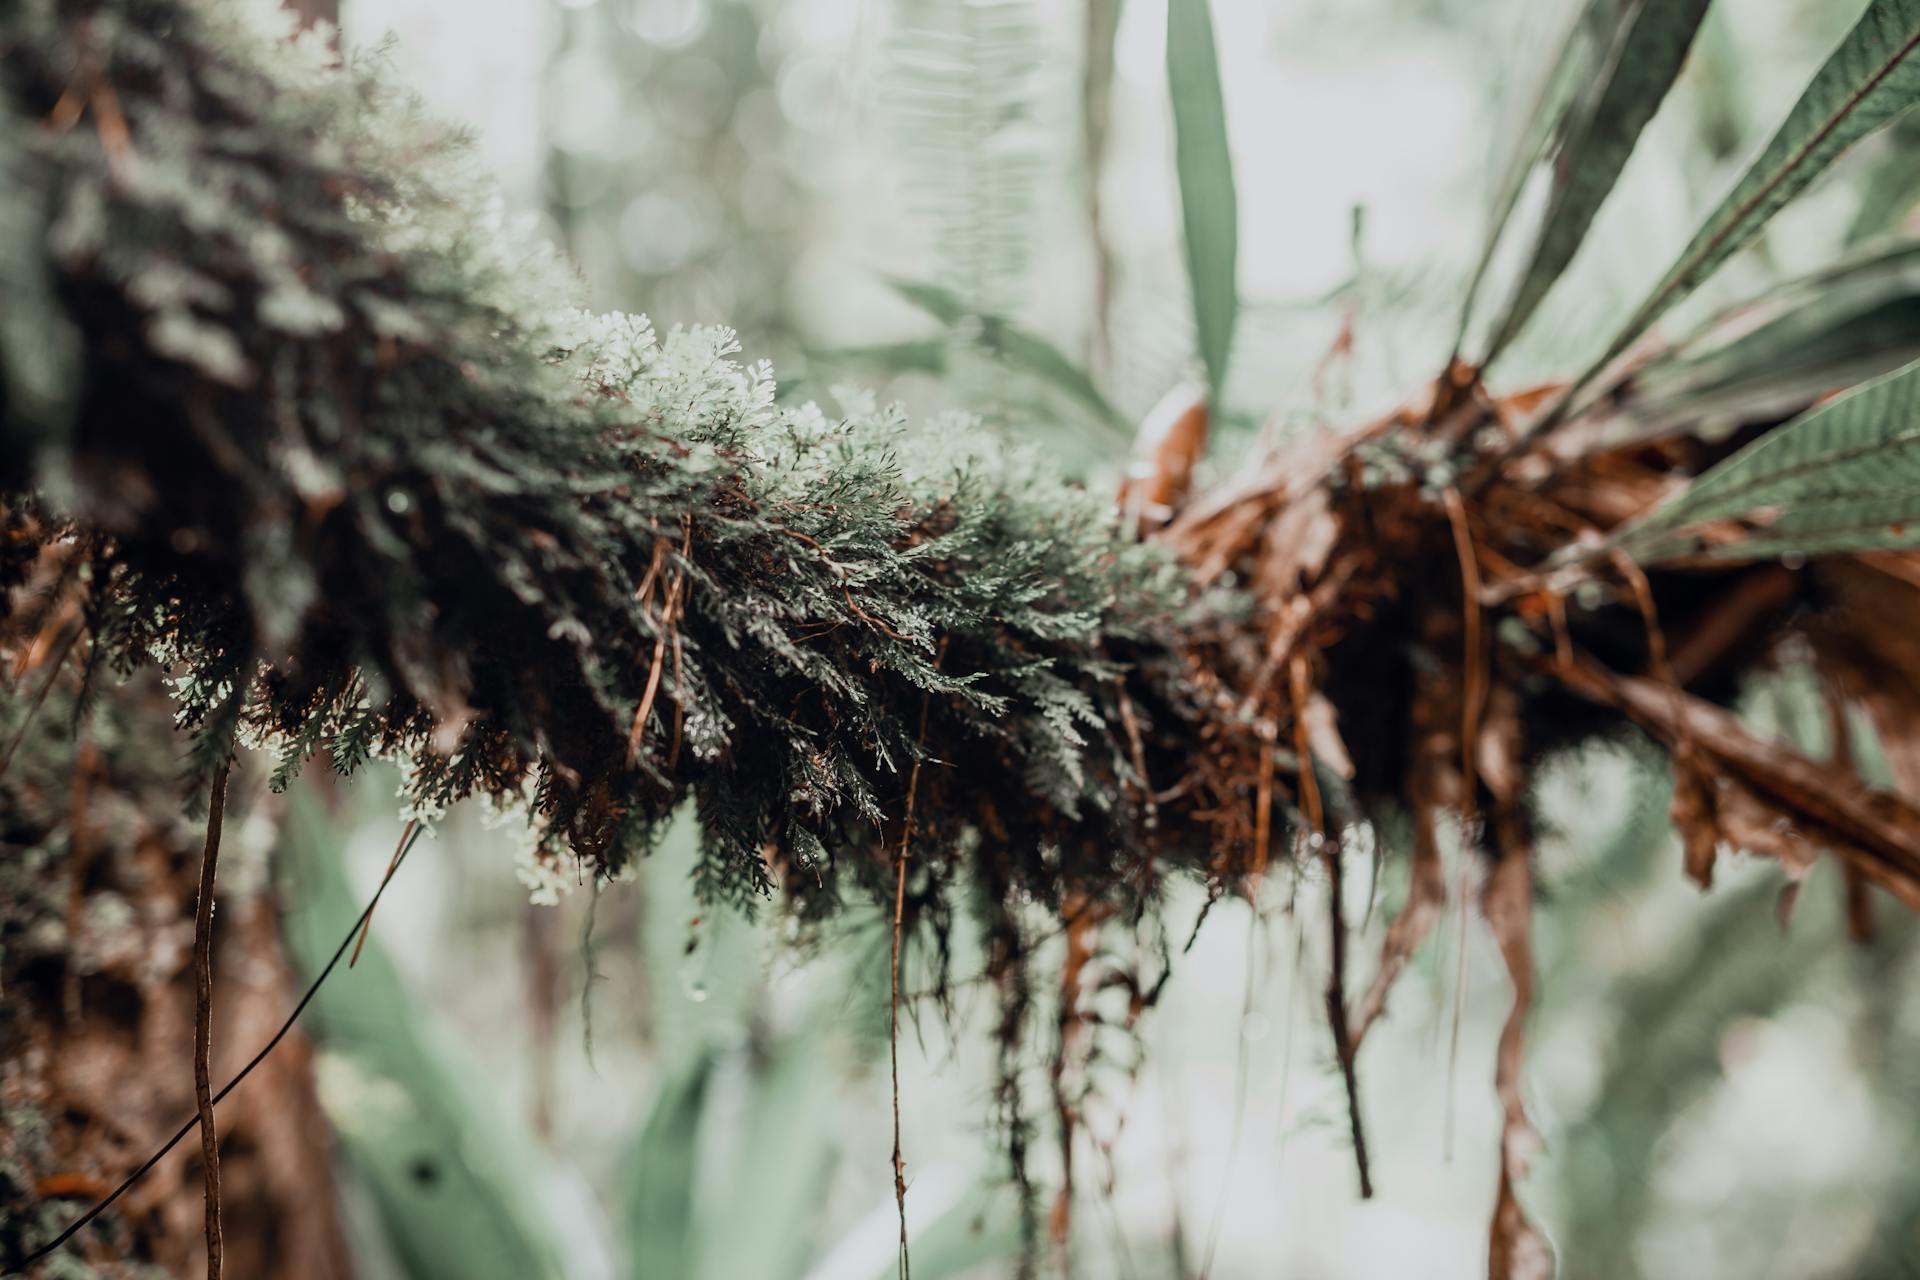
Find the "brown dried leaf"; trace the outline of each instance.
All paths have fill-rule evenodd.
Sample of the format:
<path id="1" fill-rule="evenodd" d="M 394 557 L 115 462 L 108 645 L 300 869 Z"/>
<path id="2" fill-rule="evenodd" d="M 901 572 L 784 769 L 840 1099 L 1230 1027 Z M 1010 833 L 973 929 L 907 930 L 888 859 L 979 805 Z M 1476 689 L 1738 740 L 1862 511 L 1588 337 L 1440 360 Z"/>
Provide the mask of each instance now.
<path id="1" fill-rule="evenodd" d="M 1209 431 L 1209 411 L 1203 388 L 1186 383 L 1169 391 L 1140 424 L 1135 441 L 1135 456 L 1123 489 L 1123 507 L 1142 528 L 1163 525 L 1181 505 L 1190 490 L 1195 467 L 1205 452 Z"/>
<path id="2" fill-rule="evenodd" d="M 1291 597 L 1319 578 L 1340 535 L 1340 520 L 1332 513 L 1330 496 L 1326 488 L 1315 488 L 1289 502 L 1267 525 L 1254 588 L 1257 595 L 1269 600 L 1282 600 Z"/>
<path id="3" fill-rule="evenodd" d="M 1714 818 L 1710 794 L 1689 751 L 1675 752 L 1670 819 L 1682 841 L 1686 874 L 1703 889 L 1710 888 L 1721 837 Z"/>
<path id="4" fill-rule="evenodd" d="M 1827 606 L 1810 633 L 1823 674 L 1868 713 L 1898 791 L 1920 801 L 1920 555 L 1876 553 L 1821 562 L 1814 573 Z"/>
<path id="5" fill-rule="evenodd" d="M 1312 756 L 1342 779 L 1351 780 L 1354 776 L 1354 766 L 1338 727 L 1337 713 L 1332 703 L 1316 689 L 1310 695 L 1300 714 Z"/>
<path id="6" fill-rule="evenodd" d="M 1901 796 L 1872 789 L 1852 772 L 1812 760 L 1748 732 L 1730 712 L 1666 684 L 1643 678 L 1621 676 L 1588 661 L 1550 669 L 1569 689 L 1602 704 L 1615 707 L 1675 749 L 1684 741 L 1700 752 L 1702 769 L 1711 771 L 1709 794 L 1715 823 L 1728 840 L 1782 859 L 1791 870 L 1805 870 L 1815 844 L 1827 847 L 1913 909 L 1920 910 L 1920 808 Z"/>

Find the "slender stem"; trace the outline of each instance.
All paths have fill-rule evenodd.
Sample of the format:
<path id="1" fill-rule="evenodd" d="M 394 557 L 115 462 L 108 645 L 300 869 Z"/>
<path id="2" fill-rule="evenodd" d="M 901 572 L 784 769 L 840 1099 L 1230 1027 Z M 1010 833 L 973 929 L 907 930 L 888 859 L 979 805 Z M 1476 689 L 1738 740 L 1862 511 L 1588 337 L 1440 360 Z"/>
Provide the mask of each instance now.
<path id="1" fill-rule="evenodd" d="M 1344 986 L 1346 939 L 1342 887 L 1342 871 L 1339 846 L 1334 839 L 1328 837 L 1322 849 L 1329 875 L 1329 913 L 1331 933 L 1331 962 L 1326 994 L 1328 1014 L 1348 1101 L 1349 1121 L 1361 1197 L 1371 1200 L 1373 1192 L 1360 1103 L 1354 1048 L 1350 1034 Z"/>
<path id="2" fill-rule="evenodd" d="M 889 1036 L 893 1138 L 892 1160 L 899 1225 L 899 1274 L 902 1280 L 910 1280 L 909 1238 L 905 1206 L 906 1185 L 902 1147 L 898 1046 L 902 936 L 907 875 L 907 862 L 913 827 L 913 813 L 923 758 L 917 753 L 910 771 L 900 842 L 896 856 L 896 891 L 891 934 Z M 929 707 L 928 700 L 923 694 L 918 739 L 924 745 Z M 945 644 L 943 639 L 939 657 L 944 658 Z"/>
<path id="3" fill-rule="evenodd" d="M 48 665 L 47 677 L 35 695 L 17 732 L 0 755 L 0 777 L 4 776 L 14 755 L 26 737 L 53 686 L 57 681 L 71 651 L 85 627 L 76 625 L 69 635 L 62 641 L 59 653 Z"/>
<path id="4" fill-rule="evenodd" d="M 1096 374 L 1107 372 L 1111 361 L 1111 319 L 1115 258 L 1103 212 L 1101 190 L 1110 119 L 1110 103 L 1114 71 L 1114 44 L 1119 22 L 1120 0 L 1089 0 L 1086 12 L 1082 101 L 1087 235 L 1092 250 L 1094 271 L 1089 366 Z"/>
<path id="5" fill-rule="evenodd" d="M 910 1276 L 909 1240 L 905 1206 L 906 1186 L 903 1161 L 898 1048 L 901 939 L 907 869 L 907 838 L 904 834 L 896 859 L 897 869 L 896 898 L 892 924 L 889 1037 L 893 1138 L 892 1159 L 899 1226 L 899 1275 L 905 1280 Z M 919 767 L 917 760 L 914 769 L 916 776 Z"/>
<path id="6" fill-rule="evenodd" d="M 221 1280 L 224 1255 L 218 1137 L 215 1121 L 211 1076 L 212 1006 L 212 932 L 217 864 L 231 760 L 222 761 L 213 775 L 206 838 L 200 867 L 194 943 L 195 1001 L 194 1074 L 205 1183 L 205 1232 L 207 1247 L 207 1280 Z"/>

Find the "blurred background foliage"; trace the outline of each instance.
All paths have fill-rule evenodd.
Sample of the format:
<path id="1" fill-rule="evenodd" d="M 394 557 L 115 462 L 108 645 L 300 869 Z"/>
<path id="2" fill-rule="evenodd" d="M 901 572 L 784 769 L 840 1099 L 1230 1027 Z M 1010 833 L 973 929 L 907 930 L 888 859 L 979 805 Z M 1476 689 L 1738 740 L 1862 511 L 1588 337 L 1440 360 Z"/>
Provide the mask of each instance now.
<path id="1" fill-rule="evenodd" d="M 1170 388 L 1208 373 L 1191 318 L 1160 0 L 387 0 L 346 3 L 348 44 L 378 43 L 437 110 L 470 126 L 508 204 L 569 249 L 593 306 L 648 312 L 659 327 L 724 320 L 800 399 L 871 385 L 923 412 L 958 406 L 1051 449 L 1092 483 L 1112 483 L 1134 424 Z M 855 919 L 803 944 L 775 923 L 706 910 L 687 895 L 688 831 L 623 884 L 558 886 L 515 878 L 515 824 L 460 810 L 439 821 L 386 895 L 360 963 L 328 984 L 310 1015 L 324 1100 L 341 1134 L 352 1231 L 371 1277 L 880 1277 L 894 1272 L 883 921 Z M 1661 770 L 1625 741 L 1560 763 L 1542 789 L 1541 1003 L 1534 1017 L 1528 1088 L 1547 1146 L 1522 1194 L 1571 1277 L 1920 1276 L 1920 1168 L 1904 1150 L 1920 1116 L 1920 951 L 1913 923 L 1884 903 L 1871 942 L 1849 945 L 1838 878 L 1822 868 L 1792 900 L 1773 866 L 1737 864 L 1704 896 L 1682 879 Z M 1491 939 L 1457 912 L 1399 987 L 1361 1067 L 1380 1198 L 1354 1197 L 1339 1080 L 1319 1021 L 1315 885 L 1305 882 L 1213 911 L 1135 1042 L 1096 1040 L 1070 1252 L 1074 1274 L 1347 1277 L 1480 1275 L 1495 1168 L 1491 1055 L 1507 992 Z M 1389 407 L 1443 362 L 1507 134 L 1571 6 L 1534 0 L 1216 0 L 1212 6 L 1238 206 L 1237 315 L 1211 469 L 1226 474 L 1259 434 L 1307 430 Z M 1502 366 L 1514 386 L 1567 369 L 1622 317 L 1783 107 L 1771 85 L 1797 85 L 1860 10 L 1859 0 L 1750 0 L 1713 6 L 1694 57 L 1540 324 Z M 946 1011 L 917 998 L 902 1034 L 903 1110 L 917 1276 L 1003 1275 L 1018 1247 L 1017 1208 L 994 1151 L 990 1011 L 962 981 Z M 296 960 L 319 965 L 385 869 L 401 831 L 389 777 L 295 791 L 280 860 Z M 1765 278 L 1804 270 L 1901 223 L 1920 196 L 1920 134 L 1909 123 L 1863 147 L 1688 306 L 1695 319 Z M 1754 721 L 1827 750 L 1819 691 L 1785 678 L 1749 694 Z M 1372 936 L 1405 891 L 1392 860 L 1353 914 Z M 1168 925 L 1177 944 L 1202 911 L 1197 892 Z M 918 993 L 928 968 L 909 945 L 904 989 Z M 1034 1112 L 1045 1089 L 1044 1044 L 1032 1064 Z M 1035 1169 L 1058 1175 L 1049 1138 Z"/>

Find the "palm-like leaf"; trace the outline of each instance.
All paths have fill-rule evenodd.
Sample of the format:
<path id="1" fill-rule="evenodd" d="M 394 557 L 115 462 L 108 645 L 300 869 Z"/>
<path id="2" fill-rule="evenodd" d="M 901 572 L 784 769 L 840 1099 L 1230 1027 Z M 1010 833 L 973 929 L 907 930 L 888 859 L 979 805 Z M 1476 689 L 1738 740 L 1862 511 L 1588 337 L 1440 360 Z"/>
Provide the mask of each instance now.
<path id="1" fill-rule="evenodd" d="M 1677 498 L 1620 533 L 1617 543 L 1645 564 L 1700 554 L 1725 559 L 1750 559 L 1920 545 L 1920 364 L 1913 364 L 1816 409 L 1764 437 L 1699 477 Z M 1714 534 L 1729 521 L 1754 522 L 1758 527 L 1730 540 Z"/>
<path id="2" fill-rule="evenodd" d="M 1606 443 L 1651 439 L 1708 424 L 1794 415 L 1828 394 L 1895 370 L 1920 356 L 1920 244 L 1908 241 L 1853 254 L 1841 263 L 1781 285 L 1763 297 L 1731 310 L 1685 343 L 1636 372 L 1622 403 L 1623 431 L 1617 423 Z"/>
<path id="3" fill-rule="evenodd" d="M 693 1276 L 699 1252 L 694 1217 L 699 1160 L 698 1139 L 716 1055 L 704 1045 L 664 1081 L 631 1154 L 624 1197 L 625 1225 L 634 1276 Z"/>
<path id="4" fill-rule="evenodd" d="M 1817 178 L 1842 152 L 1920 101 L 1920 61 L 1912 57 L 1920 45 L 1920 0 L 1875 0 L 1819 70 L 1768 145 L 1696 233 L 1674 264 L 1633 314 L 1581 383 L 1597 375 L 1672 307 L 1756 235 L 1776 213 Z"/>
<path id="5" fill-rule="evenodd" d="M 1552 163 L 1552 181 L 1548 203 L 1511 302 L 1496 326 L 1484 362 L 1491 362 L 1527 323 L 1574 256 L 1645 128 L 1672 87 L 1706 11 L 1709 0 L 1590 0 L 1560 59 L 1557 74 L 1568 74 L 1588 62 L 1596 63 L 1541 127 L 1535 127 L 1502 191 L 1503 222 L 1535 163 Z M 1483 268 L 1494 247 L 1491 239 L 1482 258 Z"/>
<path id="6" fill-rule="evenodd" d="M 445 1028 L 413 997 L 376 935 L 366 943 L 356 965 L 320 987 L 301 1024 L 321 1054 L 322 1097 L 348 1165 L 375 1195 L 387 1246 L 416 1280 L 525 1280 L 591 1274 L 607 1247 L 578 1215 L 563 1210 L 559 1188 L 533 1137 L 502 1102 L 475 1054 L 450 1040 Z M 296 971 L 317 973 L 358 906 L 344 876 L 339 822 L 305 788 L 293 797 L 280 846 L 298 909 L 282 920 L 283 936 Z"/>

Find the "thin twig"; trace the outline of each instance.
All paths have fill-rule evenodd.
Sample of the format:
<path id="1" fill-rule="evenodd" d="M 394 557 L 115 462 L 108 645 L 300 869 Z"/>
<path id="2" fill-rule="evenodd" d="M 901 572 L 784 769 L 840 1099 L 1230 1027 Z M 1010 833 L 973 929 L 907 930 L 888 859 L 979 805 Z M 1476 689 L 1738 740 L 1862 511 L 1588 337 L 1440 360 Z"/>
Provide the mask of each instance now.
<path id="1" fill-rule="evenodd" d="M 686 575 L 684 567 L 675 568 L 661 611 L 646 685 L 631 726 L 626 755 L 626 766 L 630 769 L 637 765 L 646 725 L 660 687 L 665 657 L 670 644 L 674 653 L 676 690 L 679 682 L 681 661 L 677 623 Z M 663 565 L 666 545 L 664 540 L 656 539 L 652 562 L 636 593 L 643 615 L 650 623 L 654 622 L 649 603 L 651 591 Z M 690 550 L 690 525 L 684 525 L 681 552 L 684 561 Z M 680 725 L 677 692 L 673 754 L 677 759 Z"/>
<path id="2" fill-rule="evenodd" d="M 0 754 L 0 777 L 4 777 L 15 753 L 26 737 L 42 706 L 64 667 L 74 645 L 84 630 L 84 626 L 76 626 L 64 641 L 58 655 L 51 661 L 46 679 L 34 697 L 18 730 L 6 747 L 4 754 Z"/>
<path id="3" fill-rule="evenodd" d="M 1350 1127 L 1361 1199 L 1371 1199 L 1373 1194 L 1357 1080 L 1356 1055 L 1350 1036 L 1344 988 L 1346 937 L 1342 897 L 1342 873 L 1338 843 L 1329 837 L 1322 846 L 1329 876 L 1329 917 L 1332 936 L 1330 970 L 1326 992 L 1327 1011 L 1347 1096 Z"/>
<path id="4" fill-rule="evenodd" d="M 410 842 L 390 867 L 361 913 L 348 929 L 329 960 L 307 988 L 296 1005 L 266 1044 L 210 1099 L 216 1106 L 259 1066 L 286 1037 L 353 944 L 409 850 Z M 6 1275 L 22 1275 L 30 1267 L 54 1253 L 125 1195 L 200 1125 L 198 1115 L 182 1124 L 171 1137 L 108 1193 L 48 1242 L 16 1264 L 12 1264 Z"/>
<path id="5" fill-rule="evenodd" d="M 205 1233 L 207 1248 L 206 1280 L 221 1280 L 224 1255 L 218 1137 L 215 1121 L 211 1079 L 212 985 L 212 932 L 217 865 L 231 762 L 230 756 L 222 761 L 213 774 L 206 837 L 200 869 L 195 918 L 194 966 L 195 990 L 194 1077 L 202 1149 L 205 1192 Z"/>
<path id="6" fill-rule="evenodd" d="M 906 878 L 907 837 L 904 833 L 897 857 L 896 899 L 892 925 L 889 1039 L 893 1138 L 892 1160 L 899 1225 L 899 1274 L 903 1280 L 910 1278 L 910 1256 L 905 1201 L 906 1187 L 902 1149 L 901 1096 L 898 1056 L 899 1002 L 901 938 Z M 913 765 L 917 782 L 918 761 Z"/>
<path id="7" fill-rule="evenodd" d="M 389 863 L 385 878 L 390 877 L 418 832 L 421 823 L 417 818 L 410 821 L 404 829 Z M 358 938 L 348 963 L 349 968 L 355 967 L 369 936 L 372 911 L 370 907 L 360 928 Z"/>
<path id="8" fill-rule="evenodd" d="M 1312 838 L 1316 839 L 1329 876 L 1329 911 L 1331 938 L 1330 969 L 1326 991 L 1327 1013 L 1347 1095 L 1350 1127 L 1361 1197 L 1371 1199 L 1372 1188 L 1357 1081 L 1356 1052 L 1350 1032 L 1344 982 L 1346 932 L 1342 896 L 1342 873 L 1339 844 L 1327 831 L 1303 712 L 1309 697 L 1307 664 L 1303 655 L 1295 655 L 1290 671 L 1294 710 L 1294 731 L 1302 798 Z"/>
<path id="9" fill-rule="evenodd" d="M 1451 1163 L 1453 1148 L 1457 1093 L 1456 1084 L 1461 1031 L 1470 973 L 1467 961 L 1469 941 L 1469 866 L 1463 861 L 1457 881 L 1458 887 L 1459 925 L 1456 948 L 1455 976 L 1447 1057 L 1446 1086 L 1446 1104 L 1443 1124 L 1442 1163 Z"/>
<path id="10" fill-rule="evenodd" d="M 1270 862 L 1271 819 L 1274 785 L 1276 746 L 1274 739 L 1276 731 L 1269 719 L 1261 724 L 1261 754 L 1256 797 L 1255 830 L 1255 859 L 1253 873 L 1248 888 L 1250 903 L 1257 914 L 1259 888 Z M 1304 708 L 1295 708 L 1296 735 L 1304 737 L 1305 730 Z M 1311 760 L 1302 754 L 1299 765 L 1303 775 L 1311 772 Z"/>
<path id="11" fill-rule="evenodd" d="M 899 1274 L 902 1280 L 910 1280 L 909 1238 L 905 1206 L 906 1185 L 903 1160 L 898 1051 L 902 934 L 907 873 L 907 861 L 913 826 L 913 813 L 923 758 L 917 750 L 910 772 L 901 837 L 896 857 L 896 894 L 891 933 L 889 1033 L 893 1135 L 892 1161 L 899 1223 Z M 917 743 L 924 749 L 929 709 L 929 698 L 923 694 Z M 943 640 L 940 657 L 944 656 L 945 645 Z"/>
<path id="12" fill-rule="evenodd" d="M 1483 682 L 1479 572 L 1463 501 L 1458 491 L 1450 486 L 1444 491 L 1445 503 L 1458 557 L 1463 586 L 1464 684 L 1462 703 L 1462 804 L 1465 811 L 1472 812 L 1475 790 L 1475 756 Z"/>

